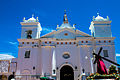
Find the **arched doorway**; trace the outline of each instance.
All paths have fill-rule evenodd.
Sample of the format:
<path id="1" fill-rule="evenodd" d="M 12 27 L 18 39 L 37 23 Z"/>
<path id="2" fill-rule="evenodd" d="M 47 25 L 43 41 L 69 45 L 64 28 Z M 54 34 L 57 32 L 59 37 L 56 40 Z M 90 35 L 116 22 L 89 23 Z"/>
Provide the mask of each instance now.
<path id="1" fill-rule="evenodd" d="M 63 66 L 60 70 L 60 80 L 74 80 L 74 73 L 73 68 L 67 65 L 65 66 Z"/>

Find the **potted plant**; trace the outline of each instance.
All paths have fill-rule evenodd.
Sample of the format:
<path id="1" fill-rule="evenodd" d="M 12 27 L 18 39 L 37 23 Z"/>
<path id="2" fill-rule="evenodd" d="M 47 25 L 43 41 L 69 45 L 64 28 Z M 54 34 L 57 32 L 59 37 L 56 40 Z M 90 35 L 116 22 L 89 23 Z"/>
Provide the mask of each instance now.
<path id="1" fill-rule="evenodd" d="M 109 67 L 109 74 L 117 73 L 116 66 L 112 65 Z"/>

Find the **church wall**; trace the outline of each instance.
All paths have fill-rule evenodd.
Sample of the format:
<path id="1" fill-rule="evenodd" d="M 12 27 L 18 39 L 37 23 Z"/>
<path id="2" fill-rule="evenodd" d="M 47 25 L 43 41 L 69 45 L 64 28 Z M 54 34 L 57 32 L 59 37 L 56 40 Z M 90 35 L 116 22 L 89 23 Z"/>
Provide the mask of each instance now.
<path id="1" fill-rule="evenodd" d="M 52 56 L 54 48 L 55 47 L 48 46 L 45 46 L 41 47 L 41 49 L 42 63 L 41 62 L 42 65 L 42 75 L 52 75 Z"/>
<path id="2" fill-rule="evenodd" d="M 21 33 L 21 38 L 24 39 L 26 38 L 26 33 L 24 32 L 28 30 L 26 28 L 22 28 Z"/>
<path id="3" fill-rule="evenodd" d="M 37 47 L 38 48 L 33 48 L 33 51 L 31 52 L 32 56 L 31 54 L 33 63 L 32 66 L 32 69 L 30 69 L 34 71 L 33 72 L 34 75 L 37 74 L 37 70 L 38 71 L 40 67 L 37 66 L 39 61 L 38 62 L 39 58 L 38 60 L 39 56 L 38 58 L 39 54 L 39 48 Z M 34 70 L 33 68 L 34 66 L 35 68 Z"/>
<path id="4" fill-rule="evenodd" d="M 32 39 L 37 38 L 37 32 L 38 34 L 37 28 L 33 28 L 35 29 L 32 29 L 32 38 L 34 38 Z"/>
<path id="5" fill-rule="evenodd" d="M 38 48 L 31 48 L 27 47 L 29 48 L 19 48 L 19 52 L 18 56 L 19 54 L 18 59 L 18 70 L 22 71 L 20 73 L 25 70 L 29 70 L 30 72 L 30 74 L 36 74 L 37 58 L 37 54 L 40 52 L 38 52 Z M 28 51 L 26 50 L 30 50 L 30 58 L 25 58 L 25 51 Z M 35 67 L 35 69 L 32 68 Z M 35 57 L 36 57 L 36 58 L 35 59 Z"/>
<path id="6" fill-rule="evenodd" d="M 68 65 L 72 67 L 74 71 L 74 79 L 77 80 L 79 74 L 81 73 L 79 71 L 80 65 L 79 57 L 80 59 L 79 54 L 79 50 L 76 45 L 77 44 L 73 44 L 71 45 L 56 45 L 56 50 L 55 48 L 56 52 L 56 67 L 58 68 L 57 73 L 57 78 L 60 79 L 60 70 L 62 67 L 63 66 Z M 70 54 L 70 58 L 67 59 L 63 58 L 63 56 L 64 52 L 68 52 Z M 74 68 L 77 67 L 77 69 Z"/>
<path id="7" fill-rule="evenodd" d="M 91 56 L 92 52 L 92 46 L 91 46 L 84 45 L 80 46 L 79 50 L 80 48 L 80 58 L 81 70 L 81 72 L 83 68 L 84 69 L 86 74 L 88 74 L 92 73 L 92 68 L 91 70 L 92 65 L 91 62 L 91 58 L 92 54 Z M 90 66 L 87 66 L 88 65 Z"/>
<path id="8" fill-rule="evenodd" d="M 42 55 L 41 50 L 42 50 L 39 46 L 37 55 L 37 59 L 36 63 L 37 61 L 36 69 L 36 73 L 37 75 L 41 75 L 42 73 Z"/>
<path id="9" fill-rule="evenodd" d="M 66 63 L 67 62 L 73 65 L 74 66 L 78 66 L 78 62 L 79 64 L 78 60 L 79 56 L 78 58 L 79 55 L 77 51 L 78 51 L 77 46 L 75 45 L 57 45 L 56 48 L 56 60 L 57 64 L 56 62 L 57 67 L 60 67 L 61 65 Z M 66 59 L 63 58 L 63 56 L 64 52 L 68 52 L 70 54 L 70 58 Z M 78 55 L 78 56 L 77 57 L 77 55 Z"/>
<path id="10" fill-rule="evenodd" d="M 30 43 L 31 44 L 26 44 L 26 42 L 23 46 L 25 47 L 19 48 L 18 61 L 18 70 L 22 71 L 20 72 L 22 73 L 26 71 L 26 73 L 35 74 L 45 75 L 46 72 L 46 75 L 52 75 L 52 61 L 53 51 L 55 51 L 56 57 L 56 67 L 60 68 L 61 66 L 67 64 L 65 65 L 71 64 L 74 69 L 74 74 L 76 78 L 77 78 L 80 73 L 82 73 L 82 69 L 84 68 L 86 73 L 93 72 L 92 68 L 90 67 L 94 66 L 91 64 L 92 60 L 91 62 L 92 52 L 95 47 L 95 50 L 97 54 L 101 46 L 102 48 L 103 46 L 103 50 L 106 49 L 104 50 L 109 50 L 109 52 L 110 58 L 108 59 L 113 59 L 113 61 L 115 57 L 114 53 L 115 55 L 115 48 L 113 43 L 115 42 L 111 41 L 111 43 L 108 43 L 109 39 L 108 41 L 107 39 L 105 44 L 103 39 L 102 41 L 101 39 L 101 43 L 97 42 L 100 40 L 98 39 L 95 44 L 90 43 L 92 42 L 91 41 L 87 40 L 81 40 L 85 42 L 83 43 L 80 41 L 82 43 L 78 43 L 74 44 L 75 43 L 69 44 L 65 44 L 66 41 L 61 44 L 56 44 L 56 47 L 51 46 L 47 44 L 48 45 L 43 44 L 45 45 L 38 48 L 36 47 L 29 47 L 33 45 Z M 26 49 L 31 51 L 30 59 L 26 59 L 24 58 Z M 64 51 L 65 52 L 69 52 L 70 56 L 70 58 L 66 59 L 63 58 Z M 108 65 L 105 66 L 107 66 L 110 64 L 109 63 L 105 61 L 105 64 L 108 64 Z M 33 67 L 34 65 L 36 69 L 34 70 L 33 71 Z M 103 56 L 103 52 L 101 52 L 102 57 Z M 89 65 L 91 66 L 86 66 L 86 64 Z M 77 66 L 77 69 L 74 68 Z M 87 41 L 89 42 L 86 43 L 86 41 Z M 51 45 L 53 43 L 52 41 Z M 34 43 L 37 44 L 39 43 Z M 93 42 L 94 43 L 94 40 Z"/>
<path id="11" fill-rule="evenodd" d="M 112 35 L 111 31 L 111 27 L 109 26 L 103 26 L 99 25 L 101 26 L 95 26 L 95 37 L 111 37 Z"/>

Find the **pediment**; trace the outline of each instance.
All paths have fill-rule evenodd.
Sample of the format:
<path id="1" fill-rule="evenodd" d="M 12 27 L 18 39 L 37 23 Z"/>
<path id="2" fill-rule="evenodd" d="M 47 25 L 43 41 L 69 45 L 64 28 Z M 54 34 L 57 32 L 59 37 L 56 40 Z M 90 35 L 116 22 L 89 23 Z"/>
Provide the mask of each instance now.
<path id="1" fill-rule="evenodd" d="M 62 29 L 56 32 L 55 36 L 54 37 L 54 38 L 59 39 L 75 39 L 76 37 L 76 35 L 75 30 L 69 29 L 70 28 L 65 28 L 63 29 Z"/>
<path id="2" fill-rule="evenodd" d="M 50 38 L 63 39 L 75 39 L 77 37 L 92 37 L 90 35 L 78 30 L 74 30 L 67 28 L 66 28 L 56 31 L 51 32 L 41 37 L 42 38 Z"/>

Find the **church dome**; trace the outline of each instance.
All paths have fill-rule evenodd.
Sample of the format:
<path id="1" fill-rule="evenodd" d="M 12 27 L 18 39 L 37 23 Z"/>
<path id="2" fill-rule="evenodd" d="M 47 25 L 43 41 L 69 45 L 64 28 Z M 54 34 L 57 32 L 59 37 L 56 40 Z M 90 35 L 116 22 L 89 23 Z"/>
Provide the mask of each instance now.
<path id="1" fill-rule="evenodd" d="M 28 21 L 31 22 L 35 22 L 37 20 L 33 17 L 31 18 L 29 18 Z"/>
<path id="2" fill-rule="evenodd" d="M 70 25 L 68 21 L 67 15 L 65 10 L 64 16 L 63 23 L 60 27 L 57 26 L 58 31 L 60 29 L 67 28 L 71 29 L 75 29 L 75 27 Z"/>
<path id="3" fill-rule="evenodd" d="M 23 20 L 25 22 L 38 22 L 39 21 L 38 18 L 38 16 L 35 20 L 34 15 L 32 15 L 32 17 L 27 20 L 25 20 L 25 16 Z"/>
<path id="4" fill-rule="evenodd" d="M 98 14 L 100 13 L 96 13 L 99 15 L 95 18 L 93 16 L 93 21 L 109 21 L 108 15 L 107 18 L 103 18 L 103 17 Z"/>
<path id="5" fill-rule="evenodd" d="M 104 18 L 98 15 L 95 19 L 98 20 L 103 20 Z"/>
<path id="6" fill-rule="evenodd" d="M 73 27 L 68 23 L 64 23 L 59 27 L 68 28 Z"/>
<path id="7" fill-rule="evenodd" d="M 72 29 L 76 28 L 72 26 L 68 23 L 64 23 L 58 28 L 60 29 L 67 28 Z"/>

